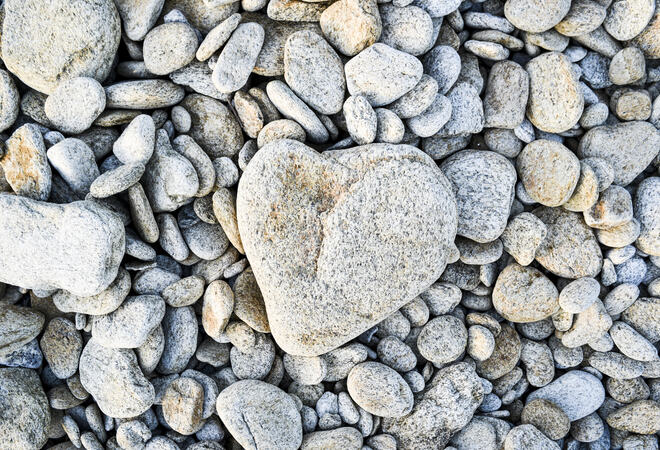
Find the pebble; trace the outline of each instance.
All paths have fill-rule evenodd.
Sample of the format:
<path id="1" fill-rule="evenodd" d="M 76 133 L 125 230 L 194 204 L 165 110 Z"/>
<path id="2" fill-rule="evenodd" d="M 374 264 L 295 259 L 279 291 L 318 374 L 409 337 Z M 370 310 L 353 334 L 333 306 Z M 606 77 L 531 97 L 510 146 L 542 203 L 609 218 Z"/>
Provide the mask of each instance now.
<path id="1" fill-rule="evenodd" d="M 504 6 L 504 15 L 515 27 L 528 32 L 540 33 L 550 29 L 561 21 L 569 12 L 571 5 L 571 1 L 561 0 L 556 0 L 541 3 L 530 0 L 508 0 Z"/>
<path id="2" fill-rule="evenodd" d="M 377 121 L 376 142 L 397 144 L 401 142 L 405 132 L 405 128 L 404 124 L 397 114 L 386 108 L 376 108 L 375 110 Z"/>
<path id="3" fill-rule="evenodd" d="M 193 60 L 198 46 L 197 36 L 194 29 L 185 22 L 169 22 L 158 26 L 150 30 L 144 39 L 143 48 L 144 62 L 147 70 L 156 75 L 166 75 L 179 69 L 185 66 Z"/>
<path id="4" fill-rule="evenodd" d="M 320 383 L 325 377 L 327 373 L 327 365 L 324 359 L 317 356 L 311 357 L 289 355 L 288 353 L 283 356 L 283 362 L 285 370 L 293 380 L 299 383 L 307 385 L 314 385 Z"/>
<path id="5" fill-rule="evenodd" d="M 474 412 L 483 399 L 483 387 L 473 369 L 467 363 L 458 363 L 444 368 L 436 372 L 427 389 L 419 396 L 410 414 L 399 418 L 383 418 L 382 423 L 382 428 L 384 432 L 392 435 L 400 445 L 406 448 L 420 448 L 446 445 L 453 434 L 467 425 L 472 418 Z"/>
<path id="6" fill-rule="evenodd" d="M 561 291 L 559 295 L 559 305 L 563 311 L 576 314 L 585 310 L 597 300 L 600 294 L 600 285 L 596 279 L 589 277 L 584 277 L 575 280 L 566 285 Z"/>
<path id="7" fill-rule="evenodd" d="M 321 431 L 305 434 L 302 441 L 301 450 L 320 450 L 334 446 L 350 449 L 362 448 L 363 440 L 362 434 L 354 428 L 350 427 L 341 427 L 333 430 Z"/>
<path id="8" fill-rule="evenodd" d="M 511 450 L 519 448 L 533 448 L 547 450 L 553 450 L 561 448 L 556 443 L 551 440 L 538 429 L 534 426 L 530 424 L 525 424 L 513 427 L 506 436 L 502 448 L 506 450 Z"/>
<path id="9" fill-rule="evenodd" d="M 657 351 L 653 345 L 643 336 L 632 327 L 624 322 L 616 321 L 613 324 L 609 331 L 611 337 L 617 347 L 624 355 L 636 360 L 644 362 L 656 360 L 658 357 Z"/>
<path id="10" fill-rule="evenodd" d="M 266 87 L 268 96 L 282 115 L 287 118 L 295 121 L 302 126 L 308 138 L 313 142 L 322 143 L 328 140 L 329 136 L 328 132 L 314 112 L 283 82 L 276 80 L 268 83 Z"/>
<path id="11" fill-rule="evenodd" d="M 418 59 L 411 55 L 393 48 L 385 44 L 377 43 L 365 49 L 346 63 L 345 68 L 347 87 L 350 94 L 354 96 L 360 95 L 365 96 L 372 106 L 383 106 L 396 100 L 415 87 L 421 78 L 423 69 L 422 63 Z"/>
<path id="12" fill-rule="evenodd" d="M 203 41 L 200 44 L 196 52 L 196 58 L 200 61 L 205 61 L 210 58 L 213 54 L 225 44 L 233 32 L 241 21 L 241 14 L 237 13 L 234 13 L 214 27 L 205 37 Z"/>
<path id="13" fill-rule="evenodd" d="M 447 97 L 438 94 L 432 104 L 420 114 L 407 120 L 407 124 L 411 131 L 420 137 L 428 137 L 432 136 L 442 128 L 449 120 L 452 114 L 452 105 L 450 101 Z"/>
<path id="14" fill-rule="evenodd" d="M 147 80 L 140 80 L 119 82 L 105 87 L 106 99 L 106 108 L 117 108 L 133 110 L 154 109 L 169 107 L 179 103 L 184 97 L 184 91 L 182 87 L 168 81 L 159 79 L 151 79 Z M 129 120 L 133 120 L 132 116 Z"/>
<path id="15" fill-rule="evenodd" d="M 182 376 L 171 382 L 165 391 L 162 401 L 162 410 L 165 421 L 172 429 L 184 435 L 189 435 L 199 431 L 202 425 L 202 409 L 204 398 L 204 390 L 201 384 L 193 379 L 185 376 Z"/>
<path id="16" fill-rule="evenodd" d="M 625 85 L 634 83 L 640 80 L 645 76 L 646 68 L 645 60 L 642 51 L 635 47 L 627 47 L 618 52 L 612 59 L 609 68 L 609 77 L 612 82 L 617 85 Z"/>
<path id="17" fill-rule="evenodd" d="M 341 0 L 334 3 L 324 10 L 319 19 L 319 24 L 324 34 L 331 44 L 346 56 L 353 56 L 375 43 L 380 38 L 382 30 L 382 22 L 380 12 L 375 0 Z"/>
<path id="18" fill-rule="evenodd" d="M 154 295 L 144 295 L 126 298 L 121 305 L 114 311 L 105 315 L 95 317 L 92 327 L 92 335 L 100 345 L 112 348 L 136 348 L 141 346 L 147 339 L 152 331 L 161 321 L 165 313 L 165 303 L 162 298 Z"/>
<path id="19" fill-rule="evenodd" d="M 219 394 L 217 401 L 217 411 L 224 425 L 241 446 L 252 449 L 276 446 L 283 449 L 296 449 L 302 444 L 302 425 L 300 415 L 292 398 L 279 388 L 257 380 L 245 380 L 234 383 Z"/>
<path id="20" fill-rule="evenodd" d="M 164 349 L 157 369 L 159 373 L 167 375 L 181 372 L 187 365 L 190 359 L 195 353 L 198 334 L 198 323 L 192 307 L 188 306 L 187 307 L 167 308 L 161 324 L 163 330 L 165 341 Z"/>
<path id="21" fill-rule="evenodd" d="M 52 181 L 52 171 L 47 161 L 46 150 L 41 133 L 35 124 L 25 124 L 14 131 L 3 147 L 4 152 L 0 159 L 0 166 L 4 173 L 4 178 L 7 183 L 16 194 L 38 200 L 47 200 L 50 194 Z"/>
<path id="22" fill-rule="evenodd" d="M 567 131 L 577 123 L 582 114 L 584 106 L 584 99 L 578 84 L 578 78 L 567 58 L 562 54 L 555 52 L 548 52 L 534 58 L 527 65 L 526 69 L 529 75 L 530 84 L 527 117 L 536 127 L 543 131 L 554 133 Z M 563 0 L 557 3 L 564 3 Z"/>
<path id="23" fill-rule="evenodd" d="M 525 112 L 529 90 L 529 75 L 522 67 L 514 62 L 503 61 L 495 64 L 490 70 L 484 101 L 484 109 L 485 127 L 512 129 L 521 124 L 525 117 Z"/>
<path id="24" fill-rule="evenodd" d="M 562 206 L 569 211 L 584 212 L 593 206 L 598 201 L 598 179 L 596 173 L 591 166 L 581 161 L 580 164 L 580 176 L 572 195 Z"/>
<path id="25" fill-rule="evenodd" d="M 59 84 L 52 94 L 48 96 L 44 105 L 45 114 L 54 126 L 65 133 L 76 134 L 87 130 L 104 109 L 106 104 L 105 93 L 100 83 L 93 78 L 85 77 L 77 77 L 66 80 Z"/>
<path id="26" fill-rule="evenodd" d="M 6 70 L 0 70 L 0 99 L 2 99 L 2 107 L 0 107 L 0 131 L 4 131 L 11 127 L 15 122 L 19 112 L 19 105 L 20 97 L 15 82 Z"/>
<path id="27" fill-rule="evenodd" d="M 462 355 L 466 348 L 468 341 L 468 332 L 463 323 L 458 319 L 449 315 L 443 315 L 435 318 L 428 322 L 422 329 L 417 339 L 417 347 L 421 355 L 426 359 L 436 364 L 445 364 L 456 360 Z"/>
<path id="28" fill-rule="evenodd" d="M 221 280 L 216 280 L 209 284 L 204 293 L 202 316 L 202 325 L 207 335 L 217 341 L 221 340 L 223 332 L 228 323 L 234 308 L 234 295 L 231 289 L 227 283 Z"/>
<path id="29" fill-rule="evenodd" d="M 342 107 L 346 85 L 342 61 L 330 45 L 323 38 L 313 31 L 299 31 L 290 35 L 284 48 L 284 77 L 289 87 L 308 105 L 321 114 L 333 114 L 339 112 Z"/>
<path id="30" fill-rule="evenodd" d="M 361 145 L 372 143 L 376 139 L 377 123 L 377 116 L 366 97 L 359 95 L 357 96 L 351 96 L 344 102 L 343 109 L 343 113 L 350 136 L 356 144 Z"/>
<path id="31" fill-rule="evenodd" d="M 48 439 L 48 427 L 51 420 L 51 412 L 37 372 L 33 370 L 22 368 L 0 368 L 0 381 L 3 387 L 0 399 L 3 405 L 3 414 L 0 420 L 0 434 L 3 438 L 3 444 L 8 448 L 15 446 L 19 448 L 40 448 L 45 445 Z"/>
<path id="32" fill-rule="evenodd" d="M 99 169 L 96 163 L 93 152 L 84 142 L 74 138 L 69 138 L 61 141 L 49 148 L 46 154 L 51 166 L 55 169 L 70 188 L 81 197 L 90 192 L 90 187 L 93 182 L 99 175 Z"/>
<path id="33" fill-rule="evenodd" d="M 606 5 L 600 3 L 596 1 L 588 0 L 579 0 L 571 4 L 568 12 L 563 18 L 555 27 L 557 31 L 565 36 L 571 37 L 583 35 L 591 32 L 598 28 L 603 22 L 607 13 Z"/>
<path id="34" fill-rule="evenodd" d="M 521 341 L 516 331 L 511 326 L 502 326 L 501 331 L 495 338 L 495 348 L 490 358 L 486 360 L 477 363 L 477 372 L 480 376 L 490 380 L 494 380 L 503 376 L 510 372 L 514 369 L 520 358 L 521 350 Z"/>
<path id="35" fill-rule="evenodd" d="M 83 341 L 79 331 L 75 327 L 74 323 L 64 318 L 53 318 L 48 324 L 39 342 L 44 357 L 53 373 L 57 378 L 64 379 L 71 377 L 77 372 L 79 360 L 83 345 Z"/>
<path id="36" fill-rule="evenodd" d="M 409 6 L 399 7 L 394 5 L 384 4 L 379 9 L 382 25 L 382 30 L 379 42 L 401 51 L 417 56 L 429 50 L 433 44 L 433 23 L 431 18 L 423 9 L 416 6 Z"/>
<path id="37" fill-rule="evenodd" d="M 515 170 L 511 163 L 502 156 L 492 152 L 471 150 L 466 150 L 457 153 L 444 160 L 440 167 L 443 172 L 456 188 L 455 192 L 458 210 L 458 225 L 457 234 L 468 238 L 480 243 L 490 242 L 498 238 L 504 231 L 511 205 L 516 177 Z"/>
<path id="38" fill-rule="evenodd" d="M 476 89 L 468 83 L 459 83 L 447 93 L 447 97 L 451 103 L 451 117 L 447 123 L 439 130 L 436 136 L 441 137 L 451 137 L 480 132 L 484 126 L 484 120 L 483 105 Z"/>
<path id="39" fill-rule="evenodd" d="M 250 74 L 255 66 L 258 55 L 262 47 L 264 40 L 264 30 L 262 26 L 253 22 L 239 24 L 225 45 L 218 58 L 212 77 L 214 86 L 222 93 L 230 93 L 236 91 L 245 85 Z"/>
<path id="40" fill-rule="evenodd" d="M 116 169 L 110 170 L 95 178 L 89 187 L 89 191 L 94 198 L 107 198 L 125 191 L 138 182 L 145 171 L 145 166 L 139 162 L 134 164 L 122 165 Z"/>
<path id="41" fill-rule="evenodd" d="M 533 200 L 546 206 L 559 206 L 569 200 L 578 182 L 580 171 L 579 159 L 567 148 L 561 144 L 550 140 L 538 139 L 524 147 L 517 160 L 517 169 L 526 191 Z"/>
<path id="42" fill-rule="evenodd" d="M 658 219 L 657 200 L 660 196 L 660 178 L 656 177 L 649 177 L 640 183 L 635 196 L 634 209 L 634 215 L 640 225 L 640 231 L 639 236 L 636 241 L 636 247 L 648 254 L 658 256 L 660 255 L 660 219 Z"/>
<path id="43" fill-rule="evenodd" d="M 605 30 L 614 38 L 620 41 L 630 40 L 636 36 L 644 29 L 651 19 L 655 10 L 655 5 L 653 1 L 649 0 L 615 0 L 610 6 L 606 17 L 603 23 Z"/>
<path id="44" fill-rule="evenodd" d="M 449 46 L 441 45 L 435 47 L 423 57 L 423 63 L 424 71 L 428 73 L 432 78 L 436 80 L 438 88 L 438 92 L 444 95 L 451 89 L 458 79 L 461 69 L 461 59 L 456 50 Z"/>
<path id="45" fill-rule="evenodd" d="M 614 411 L 607 416 L 606 420 L 609 426 L 615 429 L 641 434 L 653 434 L 660 426 L 660 405 L 656 402 L 652 400 L 639 400 L 628 405 L 626 405 Z"/>
<path id="46" fill-rule="evenodd" d="M 143 375 L 138 365 L 136 356 L 131 349 L 112 349 L 104 347 L 92 339 L 85 345 L 80 358 L 80 379 L 83 386 L 92 396 L 103 413 L 113 417 L 126 418 L 137 416 L 151 407 L 154 401 L 154 387 Z"/>
<path id="47" fill-rule="evenodd" d="M 558 208 L 543 207 L 538 209 L 533 212 L 546 226 L 548 231 L 545 239 L 536 251 L 536 260 L 549 271 L 559 276 L 572 279 L 584 277 L 594 277 L 599 273 L 602 266 L 602 253 L 591 230 L 577 213 L 562 210 Z"/>
<path id="48" fill-rule="evenodd" d="M 531 424 L 550 438 L 555 440 L 563 438 L 568 434 L 571 424 L 565 412 L 553 402 L 539 398 L 528 402 L 523 408 L 520 420 L 524 424 Z"/>

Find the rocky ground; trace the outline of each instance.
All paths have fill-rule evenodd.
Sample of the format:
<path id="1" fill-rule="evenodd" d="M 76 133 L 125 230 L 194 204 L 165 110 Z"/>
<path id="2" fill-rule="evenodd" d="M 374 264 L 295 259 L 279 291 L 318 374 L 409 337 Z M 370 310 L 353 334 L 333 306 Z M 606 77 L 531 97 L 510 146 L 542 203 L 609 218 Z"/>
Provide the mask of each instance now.
<path id="1" fill-rule="evenodd" d="M 347 450 L 547 450 L 659 449 L 660 415 L 660 2 L 647 0 L 3 0 L 0 22 L 0 450 L 117 450 L 330 449 Z"/>

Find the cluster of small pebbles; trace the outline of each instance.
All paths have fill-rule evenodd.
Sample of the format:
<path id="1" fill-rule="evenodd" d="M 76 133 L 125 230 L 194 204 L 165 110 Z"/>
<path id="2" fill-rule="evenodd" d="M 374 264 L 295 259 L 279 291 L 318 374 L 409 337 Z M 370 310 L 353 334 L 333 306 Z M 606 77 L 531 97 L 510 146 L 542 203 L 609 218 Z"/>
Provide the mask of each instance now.
<path id="1" fill-rule="evenodd" d="M 0 450 L 295 450 L 553 450 L 658 449 L 660 409 L 660 0 L 3 0 L 0 9 Z"/>

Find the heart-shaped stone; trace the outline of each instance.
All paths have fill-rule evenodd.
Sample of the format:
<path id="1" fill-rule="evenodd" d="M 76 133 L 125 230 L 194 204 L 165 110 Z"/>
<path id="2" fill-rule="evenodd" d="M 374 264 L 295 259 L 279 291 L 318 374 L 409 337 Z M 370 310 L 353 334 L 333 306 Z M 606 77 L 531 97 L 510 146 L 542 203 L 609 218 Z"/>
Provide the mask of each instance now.
<path id="1" fill-rule="evenodd" d="M 373 326 L 408 302 L 438 279 L 445 267 L 449 256 L 455 252 L 454 241 L 457 225 L 456 205 L 450 184 L 432 159 L 414 147 L 406 145 L 374 144 L 348 149 L 319 153 L 297 141 L 281 140 L 264 146 L 250 162 L 239 184 L 237 200 L 238 225 L 245 251 L 264 298 L 271 331 L 279 346 L 289 354 L 310 356 L 325 353 L 341 345 Z"/>

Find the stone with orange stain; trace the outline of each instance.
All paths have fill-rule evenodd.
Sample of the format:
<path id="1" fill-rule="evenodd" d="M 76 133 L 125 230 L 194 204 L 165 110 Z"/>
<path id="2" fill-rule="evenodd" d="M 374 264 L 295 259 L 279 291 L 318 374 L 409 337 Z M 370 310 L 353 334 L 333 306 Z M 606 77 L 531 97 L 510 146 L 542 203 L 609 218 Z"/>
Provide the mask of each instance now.
<path id="1" fill-rule="evenodd" d="M 38 200 L 47 200 L 50 194 L 52 177 L 52 173 L 47 159 L 45 145 L 40 131 L 36 124 L 25 124 L 16 130 L 6 142 L 6 152 L 0 160 L 7 181 L 16 194 Z"/>
<path id="2" fill-rule="evenodd" d="M 239 184 L 237 203 L 238 225 L 242 242 L 264 301 L 271 333 L 282 349 L 291 355 L 316 356 L 338 347 L 379 322 L 423 291 L 439 278 L 453 249 L 457 223 L 456 203 L 448 180 L 429 157 L 413 147 L 405 145 L 375 144 L 350 149 L 318 153 L 301 143 L 293 140 L 281 140 L 264 146 L 251 161 Z"/>

